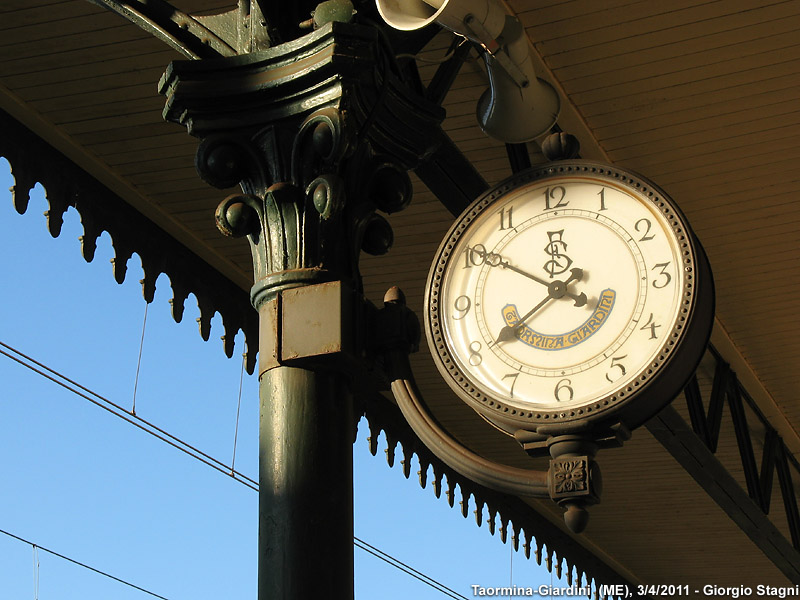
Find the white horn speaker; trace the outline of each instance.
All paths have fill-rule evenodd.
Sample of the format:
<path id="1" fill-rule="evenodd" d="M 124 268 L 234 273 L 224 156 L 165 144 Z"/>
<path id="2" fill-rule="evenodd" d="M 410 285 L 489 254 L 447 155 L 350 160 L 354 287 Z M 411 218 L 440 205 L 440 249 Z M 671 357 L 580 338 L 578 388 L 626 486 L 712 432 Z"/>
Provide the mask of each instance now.
<path id="1" fill-rule="evenodd" d="M 487 135 L 507 143 L 522 143 L 530 141 L 548 131 L 556 123 L 560 107 L 560 100 L 557 92 L 550 84 L 536 76 L 525 33 L 521 23 L 509 15 L 503 33 L 503 46 L 497 54 L 507 52 L 508 59 L 519 72 L 516 81 L 494 56 L 485 54 L 490 86 L 479 99 L 476 112 L 480 127 Z"/>
<path id="2" fill-rule="evenodd" d="M 489 47 L 500 34 L 505 24 L 505 11 L 499 3 L 493 0 L 376 0 L 378 11 L 387 24 L 397 29 L 408 31 L 419 29 L 435 21 L 445 28 Z"/>
<path id="3" fill-rule="evenodd" d="M 523 27 L 517 19 L 507 14 L 501 3 L 496 0 L 375 0 L 378 10 L 385 23 L 394 28 L 407 31 L 419 29 L 435 22 L 457 34 L 479 43 L 487 50 L 485 55 L 490 87 L 480 98 L 477 109 L 478 122 L 484 132 L 491 137 L 507 143 L 521 143 L 530 141 L 549 130 L 556 121 L 560 105 L 558 94 L 550 84 L 536 77 L 527 37 Z"/>

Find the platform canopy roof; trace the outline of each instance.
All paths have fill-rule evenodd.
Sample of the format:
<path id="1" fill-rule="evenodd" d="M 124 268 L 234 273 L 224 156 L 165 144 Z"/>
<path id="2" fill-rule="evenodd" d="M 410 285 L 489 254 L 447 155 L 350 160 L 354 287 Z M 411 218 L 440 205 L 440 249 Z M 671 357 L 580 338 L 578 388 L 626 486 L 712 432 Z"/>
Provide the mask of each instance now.
<path id="1" fill-rule="evenodd" d="M 800 202 L 800 0 L 674 0 L 668 3 L 645 0 L 508 0 L 505 7 L 524 24 L 540 75 L 558 90 L 563 105 L 558 127 L 579 137 L 582 156 L 632 169 L 663 186 L 682 207 L 708 254 L 715 275 L 717 311 L 710 350 L 697 375 L 704 408 L 728 395 L 740 398 L 747 432 L 724 401 L 716 454 L 703 441 L 702 419 L 681 396 L 671 412 L 639 429 L 622 448 L 603 453 L 604 495 L 585 533 L 576 537 L 565 530 L 557 507 L 546 501 L 485 498 L 514 524 L 527 510 L 534 554 L 541 544 L 589 574 L 632 582 L 740 585 L 800 583 L 799 525 L 794 489 L 800 482 L 796 466 L 800 453 L 800 278 Z M 165 102 L 156 87 L 169 62 L 187 57 L 119 15 L 87 0 L 2 0 L 0 8 L 0 152 L 12 165 L 17 209 L 24 213 L 28 189 L 38 180 L 46 187 L 51 207 L 48 224 L 55 235 L 66 207 L 77 206 L 86 230 L 82 251 L 91 260 L 94 241 L 104 229 L 111 234 L 117 254 L 114 275 L 122 281 L 127 259 L 135 252 L 144 262 L 146 299 L 151 300 L 156 277 L 166 271 L 174 290 L 176 319 L 189 292 L 200 302 L 204 337 L 216 310 L 224 315 L 229 340 L 240 327 L 253 335 L 257 315 L 248 311 L 248 292 L 253 280 L 250 250 L 245 242 L 221 236 L 214 225 L 214 209 L 226 193 L 208 186 L 196 174 L 193 162 L 198 141 L 161 117 Z M 400 285 L 414 310 L 422 315 L 424 286 L 430 261 L 455 215 L 416 175 L 411 207 L 389 217 L 396 241 L 386 256 L 364 256 L 361 263 L 365 295 L 378 305 L 389 286 Z M 446 96 L 443 127 L 462 157 L 438 175 L 445 186 L 460 182 L 466 197 L 510 176 L 514 150 L 486 136 L 477 125 L 474 108 L 487 83 L 485 66 L 473 49 Z M 418 382 L 439 420 L 461 441 L 484 456 L 516 466 L 532 466 L 516 442 L 491 428 L 458 400 L 441 379 L 424 344 L 413 360 Z M 414 59 L 423 83 L 429 83 L 452 48 L 453 33 L 432 30 Z M 171 4 L 213 29 L 214 16 L 238 8 L 227 0 L 176 0 Z M 405 432 L 395 412 L 375 415 L 375 427 Z M 546 162 L 536 141 L 526 145 L 533 164 Z M 729 364 L 736 377 L 721 388 L 721 365 Z"/>

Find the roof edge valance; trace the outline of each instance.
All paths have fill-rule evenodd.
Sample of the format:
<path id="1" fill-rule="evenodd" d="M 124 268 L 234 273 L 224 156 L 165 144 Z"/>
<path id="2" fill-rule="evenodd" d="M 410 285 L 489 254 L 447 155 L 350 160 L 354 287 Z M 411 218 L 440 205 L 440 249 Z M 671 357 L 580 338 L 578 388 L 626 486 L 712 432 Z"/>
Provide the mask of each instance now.
<path id="1" fill-rule="evenodd" d="M 46 212 L 48 230 L 53 237 L 60 235 L 64 214 L 70 206 L 78 211 L 84 232 L 80 238 L 82 256 L 88 262 L 93 261 L 98 237 L 106 230 L 112 239 L 115 255 L 112 260 L 114 278 L 119 284 L 125 281 L 128 261 L 135 252 L 141 257 L 144 277 L 141 281 L 145 302 L 154 300 L 156 279 L 163 273 L 168 275 L 173 292 L 172 315 L 176 322 L 182 321 L 185 301 L 190 293 L 196 296 L 200 310 L 200 333 L 204 340 L 209 340 L 212 316 L 217 312 L 221 315 L 225 331 L 223 338 L 226 354 L 232 357 L 236 333 L 243 330 L 247 346 L 247 370 L 253 372 L 258 341 L 258 315 L 251 305 L 248 292 L 230 280 L 76 164 L 6 112 L 0 110 L 0 155 L 8 160 L 14 180 L 12 199 L 18 214 L 26 213 L 31 191 L 38 181 L 45 189 L 49 208 Z M 522 539 L 523 550 L 560 577 L 564 571 L 570 585 L 576 579 L 578 586 L 594 582 L 596 593 L 599 585 L 635 583 L 580 544 L 521 499 L 496 492 L 477 484 L 454 472 L 428 450 L 405 421 L 396 406 L 377 393 L 363 401 L 358 414 L 367 416 L 370 432 L 369 445 L 373 455 L 377 453 L 379 434 L 383 431 L 388 442 L 387 461 L 392 467 L 398 443 L 403 456 L 404 476 L 409 477 L 412 459 L 415 454 L 421 467 L 419 484 L 426 488 L 429 467 L 433 474 L 431 484 L 437 497 L 444 496 L 453 508 L 458 487 L 462 516 L 468 516 L 470 497 L 474 504 L 477 525 L 486 524 L 493 535 L 497 529 L 503 542 L 511 541 L 516 549 Z M 441 486 L 446 478 L 446 490 Z"/>
<path id="2" fill-rule="evenodd" d="M 82 255 L 87 262 L 93 261 L 98 237 L 105 231 L 109 232 L 116 257 L 112 258 L 114 279 L 121 284 L 126 278 L 128 261 L 135 252 L 141 258 L 144 277 L 141 281 L 145 302 L 150 303 L 154 298 L 156 281 L 162 273 L 168 275 L 173 293 L 171 301 L 172 315 L 176 322 L 182 321 L 185 302 L 191 292 L 196 297 L 200 311 L 199 324 L 201 335 L 206 342 L 210 338 L 211 321 L 215 313 L 221 314 L 224 328 L 223 342 L 227 357 L 233 356 L 235 335 L 241 330 L 244 334 L 247 347 L 247 371 L 253 373 L 258 342 L 258 315 L 250 304 L 248 293 L 206 262 L 192 251 L 6 112 L 0 111 L 0 155 L 8 160 L 14 180 L 12 191 L 15 209 L 22 215 L 27 211 L 29 192 L 38 181 L 45 189 L 49 208 L 46 213 L 48 230 L 54 238 L 60 234 L 65 212 L 71 206 L 78 211 L 84 232 L 80 238 Z"/>

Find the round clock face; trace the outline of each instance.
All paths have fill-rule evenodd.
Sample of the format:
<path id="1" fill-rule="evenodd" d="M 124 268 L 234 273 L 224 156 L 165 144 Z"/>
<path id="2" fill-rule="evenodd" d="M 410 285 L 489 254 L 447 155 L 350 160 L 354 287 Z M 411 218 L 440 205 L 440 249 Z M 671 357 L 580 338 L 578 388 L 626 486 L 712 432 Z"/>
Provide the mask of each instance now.
<path id="1" fill-rule="evenodd" d="M 695 284 L 695 257 L 690 232 L 678 210 L 648 183 L 611 167 L 559 166 L 518 176 L 477 201 L 458 220 L 440 249 L 429 278 L 427 331 L 439 367 L 462 398 L 522 420 L 568 420 L 602 412 L 637 394 L 663 366 L 681 337 L 692 308 Z"/>

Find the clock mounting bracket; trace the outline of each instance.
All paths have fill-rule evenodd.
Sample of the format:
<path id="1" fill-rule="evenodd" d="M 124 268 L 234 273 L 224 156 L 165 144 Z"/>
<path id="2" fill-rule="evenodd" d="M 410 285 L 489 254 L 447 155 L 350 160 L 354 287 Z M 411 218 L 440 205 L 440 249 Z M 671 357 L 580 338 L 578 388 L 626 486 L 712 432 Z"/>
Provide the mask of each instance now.
<path id="1" fill-rule="evenodd" d="M 372 325 L 371 349 L 382 359 L 383 369 L 391 383 L 391 389 L 398 406 L 411 427 L 423 443 L 451 468 L 473 481 L 496 491 L 522 497 L 549 498 L 564 509 L 564 520 L 569 530 L 575 533 L 583 532 L 588 522 L 588 507 L 599 502 L 602 489 L 602 481 L 599 466 L 594 459 L 597 451 L 606 444 L 603 439 L 593 439 L 584 433 L 568 433 L 546 436 L 529 432 L 520 439 L 521 446 L 531 445 L 530 451 L 540 443 L 529 436 L 545 437 L 546 453 L 551 456 L 547 471 L 512 467 L 489 460 L 473 452 L 461 444 L 441 426 L 428 408 L 416 384 L 408 355 L 419 348 L 419 322 L 414 312 L 406 306 L 404 294 L 394 286 L 385 295 L 383 308 L 376 312 Z"/>
<path id="2" fill-rule="evenodd" d="M 550 456 L 548 471 L 513 468 L 486 460 L 458 443 L 432 416 L 414 382 L 408 360 L 408 350 L 418 345 L 419 325 L 398 290 L 388 292 L 380 315 L 384 326 L 374 328 L 376 351 L 382 355 L 397 403 L 419 438 L 453 469 L 489 488 L 523 497 L 549 497 L 565 509 L 565 522 L 575 533 L 587 526 L 587 507 L 599 502 L 603 483 L 595 457 L 600 449 L 620 446 L 631 437 L 630 430 L 642 424 L 679 394 L 706 348 L 714 315 L 714 286 L 708 259 L 681 211 L 663 190 L 643 177 L 614 166 L 575 159 L 580 148 L 573 136 L 558 132 L 543 142 L 543 151 L 551 163 L 517 173 L 476 199 L 453 224 L 433 260 L 426 289 L 425 329 L 435 365 L 453 391 L 492 426 L 515 439 L 530 457 Z M 416 322 L 404 343 L 388 343 L 404 336 L 380 334 L 386 324 Z"/>

